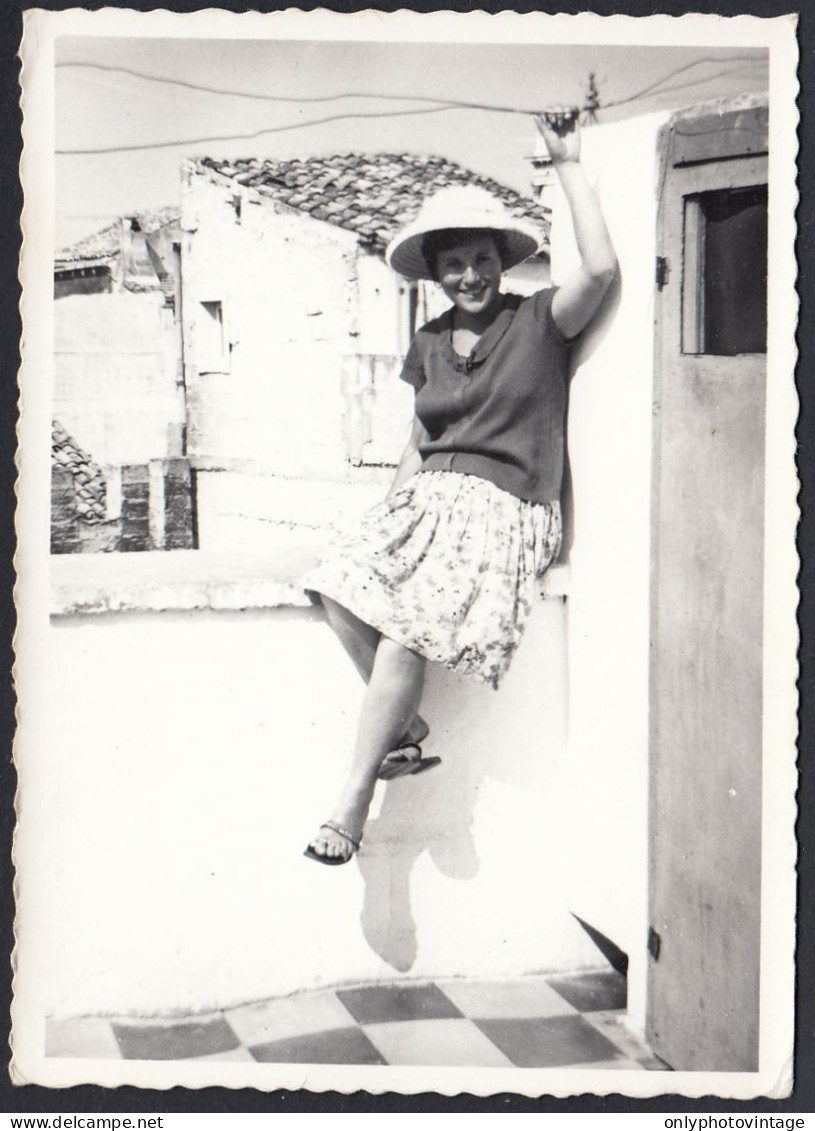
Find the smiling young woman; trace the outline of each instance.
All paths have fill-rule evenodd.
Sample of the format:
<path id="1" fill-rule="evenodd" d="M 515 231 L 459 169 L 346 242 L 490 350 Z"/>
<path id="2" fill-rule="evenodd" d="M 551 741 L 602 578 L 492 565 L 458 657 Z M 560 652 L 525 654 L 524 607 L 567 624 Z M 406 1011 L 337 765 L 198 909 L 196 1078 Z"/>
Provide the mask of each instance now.
<path id="1" fill-rule="evenodd" d="M 426 771 L 441 760 L 421 756 L 428 728 L 419 712 L 426 661 L 436 662 L 497 687 L 518 647 L 531 607 L 536 580 L 557 557 L 561 540 L 560 495 L 563 468 L 569 345 L 596 313 L 616 271 L 616 259 L 596 200 L 579 163 L 579 132 L 576 115 L 556 110 L 537 119 L 572 212 L 582 264 L 562 287 L 543 290 L 525 299 L 501 291 L 502 273 L 540 250 L 541 233 L 511 215 L 489 192 L 473 187 L 445 189 L 427 199 L 415 221 L 394 239 L 385 254 L 390 267 L 408 279 L 436 279 L 452 306 L 416 332 L 400 376 L 415 389 L 415 415 L 411 434 L 387 497 L 334 545 L 330 554 L 304 581 L 367 683 L 351 769 L 331 814 L 305 852 L 323 864 L 345 864 L 358 849 L 377 778 L 392 778 Z"/>

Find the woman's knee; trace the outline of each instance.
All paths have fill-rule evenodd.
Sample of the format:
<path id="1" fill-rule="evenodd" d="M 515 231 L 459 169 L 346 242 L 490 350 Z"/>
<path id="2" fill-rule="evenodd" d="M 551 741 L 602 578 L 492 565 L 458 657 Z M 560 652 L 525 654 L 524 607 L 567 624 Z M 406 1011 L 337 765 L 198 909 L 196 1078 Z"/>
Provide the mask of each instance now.
<path id="1" fill-rule="evenodd" d="M 407 678 L 418 679 L 422 677 L 424 672 L 426 661 L 423 656 L 386 636 L 382 636 L 377 651 L 377 662 L 383 664 L 390 670 Z"/>

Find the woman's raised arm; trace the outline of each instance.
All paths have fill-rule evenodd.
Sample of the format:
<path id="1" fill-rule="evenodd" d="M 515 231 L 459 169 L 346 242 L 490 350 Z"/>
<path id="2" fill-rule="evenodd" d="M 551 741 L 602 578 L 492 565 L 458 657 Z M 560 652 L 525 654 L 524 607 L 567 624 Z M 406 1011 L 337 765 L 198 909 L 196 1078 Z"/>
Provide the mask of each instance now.
<path id="1" fill-rule="evenodd" d="M 580 162 L 580 141 L 578 112 L 555 110 L 536 117 L 536 124 L 545 142 L 570 208 L 577 243 L 581 258 L 581 265 L 560 287 L 552 302 L 552 316 L 559 330 L 569 339 L 582 331 L 597 311 L 617 272 L 617 259 L 597 199 Z"/>

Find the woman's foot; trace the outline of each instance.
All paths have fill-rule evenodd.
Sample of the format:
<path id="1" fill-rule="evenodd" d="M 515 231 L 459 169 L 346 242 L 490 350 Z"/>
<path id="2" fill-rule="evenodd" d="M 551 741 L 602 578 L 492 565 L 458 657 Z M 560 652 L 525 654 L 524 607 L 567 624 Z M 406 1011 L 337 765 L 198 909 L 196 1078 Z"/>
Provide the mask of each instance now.
<path id="1" fill-rule="evenodd" d="M 320 827 L 318 835 L 310 842 L 305 851 L 304 855 L 321 863 L 331 865 L 341 865 L 347 863 L 359 848 L 361 843 L 361 835 L 357 835 L 336 822 L 328 821 Z"/>
<path id="2" fill-rule="evenodd" d="M 383 762 L 378 773 L 379 779 L 388 781 L 407 776 L 412 776 L 430 769 L 441 763 L 441 758 L 436 756 L 426 757 L 421 754 L 420 748 L 403 748 L 390 754 Z"/>
<path id="3" fill-rule="evenodd" d="M 388 780 L 418 772 L 420 764 L 422 769 L 437 765 L 441 759 L 423 759 L 421 745 L 429 735 L 429 726 L 421 716 L 416 715 L 397 748 L 386 755 L 382 762 L 378 775 L 381 780 Z"/>
<path id="4" fill-rule="evenodd" d="M 365 790 L 349 789 L 339 800 L 333 811 L 337 818 L 324 823 L 306 849 L 306 855 L 325 863 L 343 864 L 350 860 L 357 850 L 362 840 L 362 833 L 368 813 L 373 787 L 372 783 L 369 791 Z"/>
<path id="5" fill-rule="evenodd" d="M 421 745 L 427 738 L 430 732 L 429 726 L 421 716 L 416 715 L 395 750 L 388 753 L 383 760 L 383 767 L 394 762 L 400 765 L 407 760 L 419 761 L 422 756 Z"/>

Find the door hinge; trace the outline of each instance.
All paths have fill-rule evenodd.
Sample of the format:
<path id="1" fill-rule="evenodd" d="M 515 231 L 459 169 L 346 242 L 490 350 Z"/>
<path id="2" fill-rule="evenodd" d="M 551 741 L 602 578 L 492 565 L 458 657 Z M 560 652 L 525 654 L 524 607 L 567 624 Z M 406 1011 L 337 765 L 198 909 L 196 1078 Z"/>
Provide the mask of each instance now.
<path id="1" fill-rule="evenodd" d="M 647 949 L 649 954 L 654 961 L 658 961 L 660 955 L 662 939 L 659 933 L 650 925 L 648 932 Z"/>
<path id="2" fill-rule="evenodd" d="M 656 262 L 655 279 L 657 288 L 660 292 L 667 283 L 669 276 L 669 263 L 667 257 L 657 256 Z"/>

